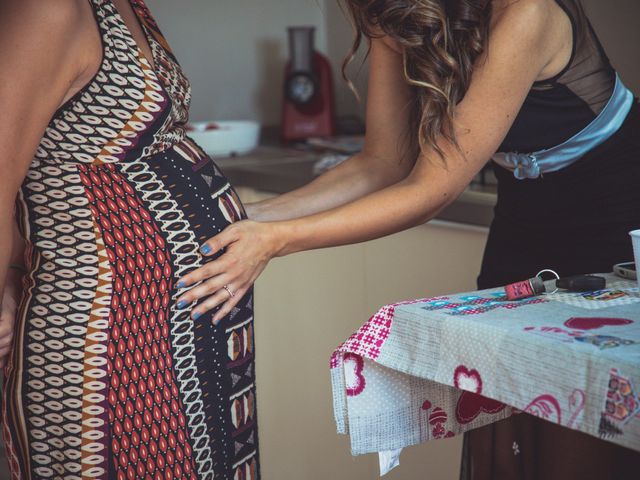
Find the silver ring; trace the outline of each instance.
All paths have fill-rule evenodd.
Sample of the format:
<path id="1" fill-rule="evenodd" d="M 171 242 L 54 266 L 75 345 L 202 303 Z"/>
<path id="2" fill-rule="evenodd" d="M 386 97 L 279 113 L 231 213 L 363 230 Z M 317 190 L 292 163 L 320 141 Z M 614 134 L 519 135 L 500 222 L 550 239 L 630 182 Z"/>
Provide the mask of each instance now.
<path id="1" fill-rule="evenodd" d="M 230 298 L 234 298 L 235 297 L 235 293 L 232 291 L 228 285 L 225 285 L 224 284 L 223 289 L 229 294 Z"/>
<path id="2" fill-rule="evenodd" d="M 554 270 L 549 269 L 545 269 L 541 271 L 535 276 L 541 278 L 544 282 L 544 279 L 540 276 L 545 273 L 549 273 L 555 276 L 556 280 L 559 280 L 560 278 L 559 274 L 554 271 Z M 560 289 L 556 287 L 555 291 L 544 293 L 547 295 L 551 295 L 556 293 L 556 292 Z"/>

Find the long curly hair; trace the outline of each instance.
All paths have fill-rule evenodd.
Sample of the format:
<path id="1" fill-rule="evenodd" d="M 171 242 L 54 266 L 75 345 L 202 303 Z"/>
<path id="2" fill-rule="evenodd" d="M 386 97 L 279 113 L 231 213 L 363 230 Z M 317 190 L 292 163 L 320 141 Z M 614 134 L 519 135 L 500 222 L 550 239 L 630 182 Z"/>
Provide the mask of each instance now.
<path id="1" fill-rule="evenodd" d="M 485 50 L 488 42 L 492 8 L 492 0 L 341 0 L 351 18 L 355 31 L 355 38 L 351 49 L 344 61 L 342 70 L 343 76 L 353 90 L 353 86 L 346 74 L 346 68 L 353 60 L 364 39 L 371 39 L 385 35 L 396 41 L 402 49 L 405 81 L 413 87 L 415 100 L 411 109 L 412 124 L 420 127 L 409 132 L 411 140 L 423 151 L 428 147 L 433 148 L 444 161 L 444 154 L 438 143 L 442 138 L 457 146 L 453 124 L 453 112 L 455 107 L 464 97 L 469 87 L 476 61 Z"/>

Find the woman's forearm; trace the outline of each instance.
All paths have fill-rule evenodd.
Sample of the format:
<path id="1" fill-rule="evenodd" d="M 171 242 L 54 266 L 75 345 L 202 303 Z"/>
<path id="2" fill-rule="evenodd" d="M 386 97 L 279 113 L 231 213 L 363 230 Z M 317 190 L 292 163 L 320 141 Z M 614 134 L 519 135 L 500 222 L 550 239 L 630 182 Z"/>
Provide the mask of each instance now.
<path id="1" fill-rule="evenodd" d="M 423 176 L 420 180 L 409 178 L 350 203 L 318 214 L 286 221 L 269 222 L 243 221 L 234 223 L 202 245 L 201 252 L 208 257 L 224 250 L 223 254 L 181 278 L 180 283 L 185 287 L 194 286 L 178 300 L 181 304 L 188 305 L 203 297 L 210 297 L 192 311 L 192 317 L 197 319 L 201 314 L 223 303 L 225 305 L 214 315 L 214 323 L 218 321 L 237 304 L 236 296 L 242 298 L 272 258 L 306 250 L 355 243 L 380 237 L 420 224 L 431 218 L 449 202 L 450 194 L 458 190 L 452 182 L 447 185 L 438 182 L 428 191 L 430 182 L 424 182 L 427 177 Z M 230 295 L 228 289 L 231 284 L 236 295 Z M 227 295 L 222 294 L 227 289 Z"/>
<path id="2" fill-rule="evenodd" d="M 348 203 L 397 182 L 406 177 L 411 166 L 397 160 L 387 160 L 373 157 L 364 153 L 359 153 L 302 187 L 286 194 L 248 206 L 251 219 L 259 221 L 280 221 L 307 216 L 332 209 Z"/>
<path id="3" fill-rule="evenodd" d="M 446 188 L 434 186 L 430 188 L 422 182 L 408 178 L 391 186 L 339 207 L 313 215 L 274 224 L 275 247 L 278 257 L 301 251 L 362 242 L 389 235 L 426 222 L 432 218 L 457 197 L 457 193 L 450 191 Z"/>

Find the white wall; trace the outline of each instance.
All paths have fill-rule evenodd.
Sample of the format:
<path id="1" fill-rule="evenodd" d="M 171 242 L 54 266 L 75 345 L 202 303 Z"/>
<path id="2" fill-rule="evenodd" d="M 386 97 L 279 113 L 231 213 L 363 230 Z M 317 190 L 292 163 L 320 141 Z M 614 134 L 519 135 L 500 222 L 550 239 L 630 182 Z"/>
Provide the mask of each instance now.
<path id="1" fill-rule="evenodd" d="M 640 95 L 640 2 L 636 0 L 583 0 L 583 4 L 591 21 L 601 40 L 613 65 L 619 72 L 624 82 L 636 95 Z"/>
<path id="2" fill-rule="evenodd" d="M 346 88 L 338 79 L 340 60 L 350 41 L 350 26 L 341 14 L 335 2 L 322 0 L 192 0 L 177 2 L 173 0 L 149 0 L 148 4 L 192 82 L 193 94 L 191 116 L 194 120 L 217 119 L 257 119 L 265 124 L 274 125 L 279 122 L 284 64 L 288 56 L 287 27 L 293 25 L 311 25 L 316 27 L 316 47 L 323 52 L 332 51 L 339 97 L 346 98 Z M 348 101 L 349 112 L 358 108 L 351 97 Z M 327 28 L 331 28 L 331 37 L 328 41 Z M 340 101 L 340 112 L 345 111 Z"/>
<path id="3" fill-rule="evenodd" d="M 342 58 L 351 44 L 351 28 L 335 0 L 189 0 L 178 2 L 171 0 L 148 0 L 148 4 L 192 82 L 194 96 L 191 111 L 191 118 L 195 120 L 224 119 L 256 119 L 267 125 L 279 124 L 284 64 L 288 56 L 287 27 L 294 25 L 311 25 L 316 27 L 316 45 L 319 51 L 329 55 L 334 71 L 338 114 L 361 112 L 361 108 L 340 77 L 340 67 Z M 359 91 L 366 92 L 365 82 L 359 81 Z"/>
<path id="4" fill-rule="evenodd" d="M 192 82 L 194 96 L 191 112 L 193 120 L 224 119 L 257 119 L 265 124 L 274 125 L 279 122 L 284 62 L 288 55 L 286 29 L 290 25 L 313 25 L 317 27 L 316 43 L 319 49 L 328 55 L 334 67 L 338 114 L 362 113 L 362 109 L 340 78 L 340 63 L 351 42 L 351 28 L 337 5 L 337 0 L 256 0 L 147 0 L 149 5 Z M 614 65 L 630 88 L 640 95 L 640 30 L 638 23 L 640 16 L 640 3 L 636 0 L 582 0 L 585 5 Z M 366 68 L 358 81 L 358 89 L 365 94 Z"/>

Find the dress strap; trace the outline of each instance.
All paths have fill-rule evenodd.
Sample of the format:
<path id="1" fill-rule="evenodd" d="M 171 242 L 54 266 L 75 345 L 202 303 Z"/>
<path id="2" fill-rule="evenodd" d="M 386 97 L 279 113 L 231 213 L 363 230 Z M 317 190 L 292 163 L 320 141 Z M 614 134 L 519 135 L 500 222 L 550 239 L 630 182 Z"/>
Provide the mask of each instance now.
<path id="1" fill-rule="evenodd" d="M 94 13 L 94 17 L 98 27 L 102 40 L 103 46 L 103 50 L 107 47 L 108 43 L 106 40 L 109 36 L 109 18 L 112 13 L 113 4 L 111 4 L 111 0 L 88 0 Z"/>

